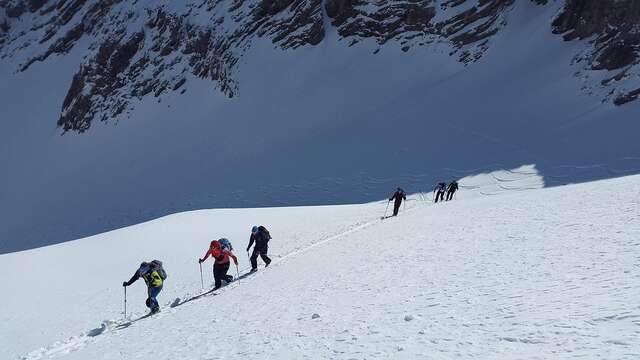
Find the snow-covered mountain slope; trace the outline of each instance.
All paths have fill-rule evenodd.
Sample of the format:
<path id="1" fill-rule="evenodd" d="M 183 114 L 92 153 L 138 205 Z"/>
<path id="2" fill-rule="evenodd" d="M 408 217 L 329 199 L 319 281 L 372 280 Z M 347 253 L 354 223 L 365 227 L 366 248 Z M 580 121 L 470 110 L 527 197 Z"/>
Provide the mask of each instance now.
<path id="1" fill-rule="evenodd" d="M 390 358 L 538 359 L 579 357 L 617 359 L 636 359 L 640 354 L 640 309 L 636 301 L 640 293 L 638 254 L 640 176 L 541 189 L 541 180 L 530 168 L 466 178 L 455 201 L 436 205 L 416 194 L 397 218 L 380 221 L 386 202 L 359 205 L 291 208 L 211 210 L 177 214 L 135 226 L 71 242 L 0 256 L 0 272 L 21 275 L 0 277 L 0 286 L 7 295 L 0 310 L 0 358 L 36 359 L 144 359 L 200 359 L 329 358 L 333 359 Z M 238 250 L 241 272 L 247 271 L 248 261 L 242 254 L 249 228 L 254 222 L 268 225 L 273 236 L 270 249 L 274 262 L 270 267 L 221 289 L 218 294 L 187 301 L 201 292 L 197 258 L 204 253 L 210 239 L 227 235 Z M 164 309 L 159 315 L 119 328 L 123 305 L 121 282 L 129 277 L 141 260 L 162 259 L 169 275 L 159 299 Z M 132 319 L 144 313 L 145 287 L 139 283 L 128 289 L 128 304 Z M 207 287 L 211 283 L 210 264 L 205 263 Z"/>
<path id="2" fill-rule="evenodd" d="M 616 1 L 613 7 L 583 6 L 573 1 L 420 1 L 416 2 L 320 1 L 186 1 L 4 0 L 0 2 L 0 99 L 2 107 L 0 143 L 0 253 L 37 247 L 113 229 L 181 211 L 206 208 L 328 204 L 374 201 L 399 184 L 413 192 L 432 188 L 436 181 L 535 163 L 547 186 L 638 173 L 640 155 L 636 140 L 640 103 L 632 101 L 617 105 L 640 85 L 637 68 L 636 2 Z"/>

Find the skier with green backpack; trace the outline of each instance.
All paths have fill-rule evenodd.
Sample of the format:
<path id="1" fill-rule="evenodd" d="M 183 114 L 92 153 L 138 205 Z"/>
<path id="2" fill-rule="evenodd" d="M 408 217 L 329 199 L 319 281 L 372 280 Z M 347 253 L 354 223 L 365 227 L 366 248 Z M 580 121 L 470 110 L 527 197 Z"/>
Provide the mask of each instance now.
<path id="1" fill-rule="evenodd" d="M 151 315 L 160 311 L 159 304 L 157 300 L 157 297 L 162 289 L 164 281 L 168 277 L 164 269 L 163 270 L 162 262 L 158 260 L 154 260 L 150 262 L 142 262 L 140 266 L 133 275 L 129 281 L 123 282 L 123 287 L 129 286 L 142 277 L 144 280 L 147 286 L 148 297 L 146 301 L 146 305 L 150 310 Z"/>

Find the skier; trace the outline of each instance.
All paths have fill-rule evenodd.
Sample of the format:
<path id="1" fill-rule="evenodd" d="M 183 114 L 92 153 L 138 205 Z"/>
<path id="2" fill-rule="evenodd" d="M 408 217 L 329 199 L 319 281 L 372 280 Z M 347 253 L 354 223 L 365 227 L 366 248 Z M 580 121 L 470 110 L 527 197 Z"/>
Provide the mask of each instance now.
<path id="1" fill-rule="evenodd" d="M 395 199 L 394 204 L 393 216 L 397 216 L 398 214 L 399 209 L 403 200 L 407 201 L 406 200 L 406 194 L 399 186 L 393 195 L 389 200 L 390 201 L 391 201 Z"/>
<path id="2" fill-rule="evenodd" d="M 252 268 L 251 271 L 257 271 L 257 258 L 259 254 L 265 263 L 265 267 L 269 266 L 271 259 L 267 256 L 268 248 L 268 242 L 271 238 L 268 230 L 263 226 L 253 226 L 251 232 L 250 240 L 247 249 L 247 254 L 255 241 L 255 244 L 252 255 L 250 256 L 250 260 Z"/>
<path id="3" fill-rule="evenodd" d="M 160 308 L 157 299 L 156 299 L 163 287 L 163 283 L 167 276 L 165 271 L 162 266 L 162 262 L 158 260 L 154 260 L 150 262 L 142 262 L 140 266 L 136 271 L 129 281 L 123 282 L 123 286 L 126 287 L 132 284 L 142 277 L 147 285 L 148 297 L 146 301 L 146 305 L 150 310 L 150 314 L 154 314 L 160 311 Z"/>
<path id="4" fill-rule="evenodd" d="M 434 190 L 435 194 L 436 192 L 435 199 L 435 203 L 437 203 L 439 199 L 442 201 L 444 201 L 444 197 L 446 189 L 446 183 L 442 182 L 441 182 L 439 183 L 438 183 Z"/>
<path id="5" fill-rule="evenodd" d="M 454 179 L 448 186 L 447 188 L 446 201 L 452 200 L 455 192 L 458 190 L 458 184 Z"/>
<path id="6" fill-rule="evenodd" d="M 223 239 L 211 241 L 209 248 L 202 259 L 198 259 L 200 264 L 206 260 L 210 255 L 214 258 L 213 273 L 215 284 L 213 291 L 221 287 L 223 279 L 227 283 L 233 282 L 233 275 L 226 275 L 230 265 L 229 257 L 232 258 L 236 266 L 238 265 L 237 257 L 231 252 L 232 248 L 228 240 L 221 238 Z"/>

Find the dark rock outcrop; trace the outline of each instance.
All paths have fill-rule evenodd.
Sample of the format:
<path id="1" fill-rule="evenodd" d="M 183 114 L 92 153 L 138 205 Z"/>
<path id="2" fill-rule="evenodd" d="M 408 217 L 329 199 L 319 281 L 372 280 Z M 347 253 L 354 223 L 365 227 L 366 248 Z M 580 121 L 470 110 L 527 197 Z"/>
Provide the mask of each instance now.
<path id="1" fill-rule="evenodd" d="M 151 3 L 141 6 L 137 1 L 117 0 L 0 0 L 0 11 L 4 11 L 6 19 L 0 19 L 0 57 L 10 57 L 29 47 L 42 46 L 23 62 L 17 70 L 26 71 L 37 62 L 46 61 L 50 56 L 67 54 L 81 43 L 88 44 L 88 53 L 74 76 L 57 123 L 65 131 L 86 131 L 94 120 L 108 121 L 134 106 L 133 101 L 149 96 L 160 98 L 173 91 L 186 92 L 189 75 L 211 80 L 213 86 L 230 98 L 241 90 L 234 76 L 238 61 L 257 38 L 267 38 L 278 48 L 287 49 L 317 45 L 324 40 L 329 26 L 335 27 L 338 34 L 350 47 L 360 42 L 372 42 L 378 46 L 377 54 L 385 44 L 393 44 L 406 52 L 417 46 L 447 42 L 451 44 L 450 54 L 466 65 L 481 59 L 491 44 L 490 39 L 506 25 L 515 0 L 400 0 L 385 1 L 363 0 L 213 0 L 186 1 L 178 8 Z M 632 0 L 615 0 L 592 1 L 567 0 L 563 12 L 554 20 L 552 30 L 569 41 L 590 39 L 594 50 L 588 55 L 589 71 L 600 70 L 619 71 L 600 83 L 604 87 L 618 86 L 628 73 L 628 68 L 638 64 L 640 2 Z M 616 105 L 637 99 L 637 91 L 632 87 L 613 96 Z M 29 30 L 13 31 L 12 20 L 28 16 Z M 548 0 L 529 0 L 541 6 L 547 5 Z"/>
<path id="2" fill-rule="evenodd" d="M 587 59 L 591 70 L 623 71 L 613 78 L 620 80 L 626 72 L 626 68 L 640 64 L 640 2 L 633 0 L 609 0 L 593 1 L 567 0 L 563 11 L 553 22 L 553 33 L 562 34 L 566 41 L 590 39 L 593 47 Z M 638 98 L 638 89 L 627 92 L 623 92 L 616 97 L 613 104 L 620 105 L 625 104 Z M 602 85 L 608 85 L 612 82 L 607 82 Z"/>
<path id="3" fill-rule="evenodd" d="M 553 21 L 554 33 L 563 34 L 564 40 L 584 39 L 595 37 L 594 45 L 593 69 L 598 70 L 604 69 L 609 70 L 615 70 L 632 64 L 638 61 L 639 54 L 637 49 L 640 44 L 640 2 L 633 0 L 613 0 L 591 1 L 568 0 L 563 12 Z"/>

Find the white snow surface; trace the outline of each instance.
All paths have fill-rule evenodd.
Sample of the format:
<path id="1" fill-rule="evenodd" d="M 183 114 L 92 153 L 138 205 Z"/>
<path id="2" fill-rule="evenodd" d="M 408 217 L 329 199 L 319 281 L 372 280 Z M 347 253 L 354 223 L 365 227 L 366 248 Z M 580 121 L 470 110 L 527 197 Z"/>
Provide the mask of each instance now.
<path id="1" fill-rule="evenodd" d="M 432 204 L 430 194 L 413 194 L 398 217 L 381 220 L 387 201 L 356 205 L 192 211 L 86 238 L 31 250 L 0 255 L 0 287 L 4 296 L 0 314 L 0 359 L 419 359 L 560 359 L 568 358 L 637 359 L 640 355 L 640 175 L 546 189 L 534 165 L 461 179 L 461 190 L 452 203 Z M 201 291 L 197 259 L 203 255 L 211 238 L 228 237 L 233 243 L 240 260 L 240 273 L 247 272 L 248 260 L 244 253 L 250 225 L 265 224 L 271 231 L 270 254 L 273 260 L 272 266 L 223 288 L 215 295 L 184 302 Z M 123 301 L 121 282 L 128 279 L 142 260 L 161 259 L 169 275 L 159 299 L 163 308 L 161 313 L 121 329 Z M 145 287 L 141 281 L 128 288 L 128 306 L 131 319 L 144 314 Z M 211 287 L 210 261 L 205 264 L 206 288 Z"/>

